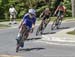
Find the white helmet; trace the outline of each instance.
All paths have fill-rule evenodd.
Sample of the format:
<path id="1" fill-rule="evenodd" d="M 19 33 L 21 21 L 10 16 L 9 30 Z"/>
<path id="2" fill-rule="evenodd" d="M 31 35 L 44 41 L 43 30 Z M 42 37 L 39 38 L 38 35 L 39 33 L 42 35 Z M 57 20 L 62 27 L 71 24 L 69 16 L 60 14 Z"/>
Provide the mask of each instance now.
<path id="1" fill-rule="evenodd" d="M 29 9 L 29 11 L 28 12 L 32 14 L 36 15 L 35 11 L 36 12 L 34 9 Z"/>

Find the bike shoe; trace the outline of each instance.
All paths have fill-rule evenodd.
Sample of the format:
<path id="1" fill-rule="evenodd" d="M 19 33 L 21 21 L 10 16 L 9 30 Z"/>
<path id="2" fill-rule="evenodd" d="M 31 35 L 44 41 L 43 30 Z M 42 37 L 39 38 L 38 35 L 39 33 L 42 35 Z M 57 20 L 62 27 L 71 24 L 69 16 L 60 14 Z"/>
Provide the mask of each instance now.
<path id="1" fill-rule="evenodd" d="M 18 45 L 19 43 L 19 39 L 16 39 L 17 43 Z"/>
<path id="2" fill-rule="evenodd" d="M 21 42 L 20 45 L 21 48 L 25 47 L 24 46 L 24 42 Z"/>

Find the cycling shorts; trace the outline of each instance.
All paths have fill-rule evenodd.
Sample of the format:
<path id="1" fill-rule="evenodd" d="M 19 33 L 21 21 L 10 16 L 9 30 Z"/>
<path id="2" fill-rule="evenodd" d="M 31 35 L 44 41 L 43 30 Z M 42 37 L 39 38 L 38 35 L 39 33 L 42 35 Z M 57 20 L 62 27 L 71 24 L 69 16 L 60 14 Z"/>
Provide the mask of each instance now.
<path id="1" fill-rule="evenodd" d="M 49 19 L 49 15 L 47 15 L 43 17 L 43 20 L 48 19 Z"/>
<path id="2" fill-rule="evenodd" d="M 57 17 L 58 15 L 58 17 L 64 15 L 64 12 L 62 11 L 58 11 Z"/>

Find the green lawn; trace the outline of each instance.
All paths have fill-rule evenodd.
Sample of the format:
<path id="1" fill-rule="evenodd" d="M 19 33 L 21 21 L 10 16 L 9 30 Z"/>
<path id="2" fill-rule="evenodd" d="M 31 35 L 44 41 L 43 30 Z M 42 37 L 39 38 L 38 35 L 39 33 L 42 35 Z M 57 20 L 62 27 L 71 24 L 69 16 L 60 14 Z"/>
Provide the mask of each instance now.
<path id="1" fill-rule="evenodd" d="M 63 21 L 64 20 L 71 20 L 69 19 L 74 20 L 75 20 L 75 19 L 74 19 L 71 17 L 64 17 Z M 58 17 L 51 17 L 51 21 L 53 21 Z M 38 18 L 37 18 L 38 21 L 42 19 Z"/>
<path id="2" fill-rule="evenodd" d="M 68 34 L 75 35 L 75 30 L 72 31 L 68 32 L 66 33 Z"/>
<path id="3" fill-rule="evenodd" d="M 0 19 L 0 22 L 9 21 L 9 19 Z M 74 19 L 71 17 L 65 17 L 64 20 L 69 19 Z M 56 19 L 56 17 L 51 17 L 51 21 L 52 21 Z M 37 21 L 40 21 L 42 19 L 38 18 L 37 17 Z M 19 19 L 16 19 L 17 21 L 21 21 L 20 17 Z"/>
<path id="4" fill-rule="evenodd" d="M 10 26 L 2 24 L 0 24 L 0 29 L 6 28 L 10 27 Z"/>

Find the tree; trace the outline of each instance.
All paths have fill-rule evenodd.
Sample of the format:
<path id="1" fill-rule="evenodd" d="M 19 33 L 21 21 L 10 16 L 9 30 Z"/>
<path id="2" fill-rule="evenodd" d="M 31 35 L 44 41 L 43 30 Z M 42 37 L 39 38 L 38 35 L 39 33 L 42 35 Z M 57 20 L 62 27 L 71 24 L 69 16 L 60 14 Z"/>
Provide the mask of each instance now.
<path id="1" fill-rule="evenodd" d="M 72 4 L 72 17 L 75 17 L 75 0 L 71 0 Z"/>

